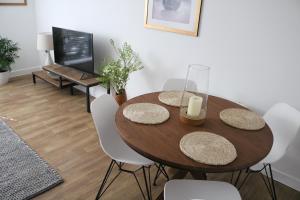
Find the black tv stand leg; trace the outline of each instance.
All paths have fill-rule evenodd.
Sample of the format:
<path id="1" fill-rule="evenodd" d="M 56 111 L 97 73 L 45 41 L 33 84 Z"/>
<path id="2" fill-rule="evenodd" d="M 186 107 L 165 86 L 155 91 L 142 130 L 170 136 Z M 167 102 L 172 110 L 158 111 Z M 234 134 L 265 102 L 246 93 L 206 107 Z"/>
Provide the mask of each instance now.
<path id="1" fill-rule="evenodd" d="M 32 74 L 32 79 L 34 84 L 36 84 L 36 78 L 35 74 Z"/>
<path id="2" fill-rule="evenodd" d="M 74 94 L 74 90 L 73 86 L 75 85 L 70 85 L 70 95 L 73 96 Z"/>
<path id="3" fill-rule="evenodd" d="M 62 89 L 63 87 L 62 82 L 62 78 L 63 77 L 59 76 L 59 88 Z"/>
<path id="4" fill-rule="evenodd" d="M 87 112 L 90 113 L 91 112 L 90 109 L 90 95 L 89 88 L 91 88 L 87 86 L 86 89 L 86 100 Z"/>

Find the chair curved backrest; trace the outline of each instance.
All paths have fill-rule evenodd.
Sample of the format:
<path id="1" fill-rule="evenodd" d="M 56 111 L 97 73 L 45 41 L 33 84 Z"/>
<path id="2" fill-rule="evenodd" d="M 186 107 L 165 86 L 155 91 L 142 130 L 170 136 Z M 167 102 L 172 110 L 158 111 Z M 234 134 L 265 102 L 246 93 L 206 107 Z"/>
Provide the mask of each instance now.
<path id="1" fill-rule="evenodd" d="M 187 80 L 183 79 L 168 79 L 164 84 L 162 89 L 163 91 L 167 91 L 178 90 L 183 91 L 185 87 L 185 81 Z M 188 81 L 187 86 L 188 90 L 192 91 L 196 91 L 197 89 L 197 84 L 192 81 Z"/>
<path id="2" fill-rule="evenodd" d="M 91 112 L 92 116 L 97 132 L 99 138 L 100 144 L 103 150 L 107 155 L 111 156 L 114 150 L 112 146 L 112 142 L 121 140 L 120 136 L 117 134 L 115 122 L 115 113 L 116 113 L 118 109 L 118 105 L 112 96 L 105 94 L 101 96 L 92 101 L 91 106 Z M 119 147 L 114 147 L 117 148 Z"/>
<path id="3" fill-rule="evenodd" d="M 286 152 L 288 147 L 296 136 L 299 131 L 300 125 L 300 112 L 286 103 L 277 103 L 270 108 L 265 114 L 263 118 L 270 127 L 273 133 L 274 139 L 272 148 L 270 153 L 268 156 L 270 162 L 274 162 L 278 160 L 283 157 Z"/>
<path id="4" fill-rule="evenodd" d="M 173 180 L 169 181 L 165 184 L 164 195 L 164 200 L 242 200 L 238 190 L 234 186 L 230 184 L 225 182 L 202 180 L 190 180 L 184 179 L 186 180 Z"/>

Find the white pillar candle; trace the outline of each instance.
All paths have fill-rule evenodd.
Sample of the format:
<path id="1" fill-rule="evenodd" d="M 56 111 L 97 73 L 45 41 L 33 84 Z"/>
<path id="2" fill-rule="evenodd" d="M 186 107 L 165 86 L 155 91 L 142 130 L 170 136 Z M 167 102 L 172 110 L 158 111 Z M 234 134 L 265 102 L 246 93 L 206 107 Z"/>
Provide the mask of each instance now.
<path id="1" fill-rule="evenodd" d="M 200 115 L 202 105 L 203 101 L 203 98 L 199 96 L 193 96 L 191 97 L 190 97 L 187 111 L 187 115 L 189 116 L 196 117 Z"/>

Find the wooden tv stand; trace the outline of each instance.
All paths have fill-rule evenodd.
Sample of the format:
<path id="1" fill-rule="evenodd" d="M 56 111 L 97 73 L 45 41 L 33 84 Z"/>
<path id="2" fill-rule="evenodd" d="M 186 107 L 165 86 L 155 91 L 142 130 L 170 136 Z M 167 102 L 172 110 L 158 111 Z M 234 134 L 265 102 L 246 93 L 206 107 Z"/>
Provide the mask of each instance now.
<path id="1" fill-rule="evenodd" d="M 89 92 L 90 87 L 92 87 L 100 84 L 95 75 L 89 74 L 85 74 L 88 76 L 85 78 L 83 78 L 83 72 L 80 71 L 69 67 L 65 67 L 57 65 L 53 64 L 55 65 L 52 65 L 44 66 L 42 71 L 33 72 L 32 75 L 33 82 L 35 85 L 36 81 L 36 77 L 37 77 L 61 89 L 66 87 L 70 87 L 70 92 L 72 96 L 73 94 L 73 86 L 78 85 L 84 86 L 86 89 L 86 100 L 87 112 L 90 112 L 90 90 Z M 52 78 L 46 73 L 50 72 L 58 76 L 59 77 L 57 80 Z M 108 95 L 110 92 L 110 88 L 108 85 L 107 90 Z"/>

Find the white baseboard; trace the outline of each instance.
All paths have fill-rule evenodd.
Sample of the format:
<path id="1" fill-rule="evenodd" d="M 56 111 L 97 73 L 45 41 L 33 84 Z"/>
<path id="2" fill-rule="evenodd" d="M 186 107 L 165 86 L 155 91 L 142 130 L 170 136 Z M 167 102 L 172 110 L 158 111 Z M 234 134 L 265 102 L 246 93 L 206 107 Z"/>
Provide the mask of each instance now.
<path id="1" fill-rule="evenodd" d="M 11 77 L 15 77 L 25 75 L 30 74 L 35 71 L 41 70 L 42 66 L 34 66 L 36 67 L 27 68 L 16 70 L 11 71 L 10 76 Z"/>
<path id="2" fill-rule="evenodd" d="M 298 191 L 300 191 L 300 179 L 297 178 L 285 173 L 273 168 L 272 169 L 274 177 L 275 180 L 294 189 Z"/>

